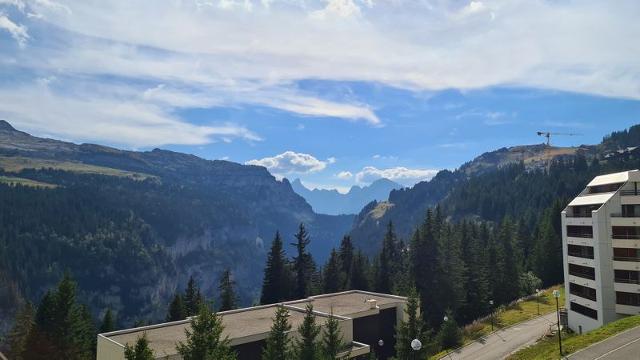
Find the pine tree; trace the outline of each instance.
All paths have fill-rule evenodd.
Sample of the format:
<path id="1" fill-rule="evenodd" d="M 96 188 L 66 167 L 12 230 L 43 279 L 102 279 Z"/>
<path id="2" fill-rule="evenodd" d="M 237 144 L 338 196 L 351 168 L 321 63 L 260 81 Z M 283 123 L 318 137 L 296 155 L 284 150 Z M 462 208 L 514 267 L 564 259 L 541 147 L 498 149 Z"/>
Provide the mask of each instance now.
<path id="1" fill-rule="evenodd" d="M 427 345 L 429 341 L 429 335 L 425 328 L 425 324 L 419 312 L 419 301 L 417 292 L 414 288 L 410 288 L 405 313 L 406 322 L 404 321 L 397 327 L 396 342 L 395 349 L 397 359 L 408 359 L 413 358 L 418 359 L 422 359 L 426 358 L 428 349 Z M 421 349 L 417 351 L 412 349 L 411 343 L 414 339 L 418 339 L 423 345 Z"/>
<path id="2" fill-rule="evenodd" d="M 343 340 L 343 336 L 340 331 L 339 322 L 337 318 L 333 315 L 333 311 L 331 311 L 331 314 L 324 327 L 322 343 L 322 354 L 324 359 L 336 359 L 337 355 L 345 348 L 345 344 Z"/>
<path id="3" fill-rule="evenodd" d="M 185 307 L 182 296 L 178 293 L 176 293 L 171 303 L 170 303 L 166 318 L 166 321 L 174 321 L 183 320 L 187 317 Z"/>
<path id="4" fill-rule="evenodd" d="M 320 353 L 317 338 L 320 333 L 321 329 L 316 323 L 316 318 L 313 309 L 313 305 L 309 304 L 306 307 L 305 316 L 301 325 L 299 326 L 298 331 L 300 338 L 294 342 L 294 350 L 295 358 L 299 360 L 318 360 Z"/>
<path id="5" fill-rule="evenodd" d="M 348 285 L 348 281 L 351 275 L 351 266 L 353 261 L 354 255 L 354 247 L 350 236 L 345 235 L 342 240 L 340 246 L 339 253 L 341 269 L 342 274 L 344 283 L 340 286 L 344 289 L 346 289 Z"/>
<path id="6" fill-rule="evenodd" d="M 457 347 L 462 344 L 462 333 L 455 320 L 451 315 L 452 314 L 447 314 L 448 320 L 443 322 L 438 336 L 439 341 L 442 349 L 452 349 Z"/>
<path id="7" fill-rule="evenodd" d="M 24 359 L 47 359 L 56 358 L 74 360 L 92 359 L 94 355 L 95 343 L 95 327 L 87 308 L 77 303 L 76 298 L 76 283 L 66 273 L 54 292 L 46 292 L 38 307 L 35 324 L 29 333 Z"/>
<path id="8" fill-rule="evenodd" d="M 479 233 L 473 225 L 469 225 L 470 231 L 466 233 L 467 239 L 462 249 L 466 251 L 464 257 L 466 260 L 466 304 L 463 313 L 463 319 L 470 321 L 489 312 L 489 280 L 488 267 L 485 250 Z"/>
<path id="9" fill-rule="evenodd" d="M 369 265 L 367 257 L 359 250 L 358 250 L 353 258 L 347 289 L 354 290 L 365 290 L 365 291 L 370 289 L 369 272 Z"/>
<path id="10" fill-rule="evenodd" d="M 278 305 L 269 335 L 266 341 L 266 345 L 262 354 L 262 360 L 291 360 L 290 340 L 287 333 L 291 330 L 291 326 L 288 320 L 289 316 L 289 311 L 284 307 Z"/>
<path id="11" fill-rule="evenodd" d="M 192 318 L 190 329 L 185 329 L 186 343 L 180 342 L 176 348 L 181 357 L 185 360 L 231 360 L 236 359 L 236 354 L 230 347 L 228 338 L 221 335 L 224 329 L 222 320 L 216 313 L 211 310 L 211 306 L 204 302 L 200 304 L 197 316 Z"/>
<path id="12" fill-rule="evenodd" d="M 324 269 L 323 276 L 324 281 L 323 284 L 323 293 L 332 293 L 337 292 L 343 289 L 341 284 L 344 284 L 343 275 L 344 273 L 340 270 L 341 268 L 340 259 L 338 254 L 333 248 L 332 250 L 329 259 L 326 264 Z"/>
<path id="13" fill-rule="evenodd" d="M 294 297 L 300 299 L 304 298 L 308 295 L 311 284 L 311 276 L 315 270 L 315 265 L 310 253 L 306 249 L 310 242 L 310 238 L 308 233 L 305 228 L 304 224 L 301 223 L 295 237 L 297 242 L 290 244 L 295 247 L 297 256 L 293 257 L 293 267 L 295 274 L 295 280 Z"/>
<path id="14" fill-rule="evenodd" d="M 199 288 L 196 284 L 192 275 L 188 282 L 183 299 L 184 301 L 185 312 L 187 317 L 196 315 L 199 311 L 200 306 L 204 301 Z"/>
<path id="15" fill-rule="evenodd" d="M 467 235 L 463 225 L 458 226 L 454 226 L 450 224 L 442 224 L 440 232 L 439 246 L 441 250 L 439 262 L 440 269 L 438 281 L 440 292 L 448 295 L 440 300 L 442 305 L 450 310 L 453 314 L 457 314 L 459 310 L 465 305 L 466 299 L 466 291 L 465 287 L 466 279 L 466 267 L 462 258 L 461 245 L 462 237 Z"/>
<path id="16" fill-rule="evenodd" d="M 24 359 L 23 355 L 26 348 L 26 345 L 30 330 L 31 330 L 35 323 L 35 311 L 31 303 L 27 302 L 21 309 L 16 316 L 15 323 L 7 337 L 7 341 L 9 348 L 8 357 L 11 359 L 20 360 Z"/>
<path id="17" fill-rule="evenodd" d="M 110 332 L 115 330 L 115 323 L 111 309 L 109 307 L 105 313 L 100 328 L 100 333 L 105 333 Z"/>
<path id="18" fill-rule="evenodd" d="M 375 285 L 376 291 L 384 293 L 391 293 L 393 284 L 397 273 L 397 265 L 399 265 L 401 260 L 398 245 L 398 241 L 394 230 L 393 223 L 389 222 L 387 226 L 387 231 L 384 237 L 381 251 L 378 258 L 378 269 L 376 273 Z"/>
<path id="19" fill-rule="evenodd" d="M 220 301 L 221 305 L 219 311 L 225 311 L 235 309 L 237 306 L 237 297 L 234 288 L 235 282 L 232 280 L 230 271 L 231 270 L 227 269 L 223 272 L 218 289 L 220 293 Z"/>
<path id="20" fill-rule="evenodd" d="M 136 342 L 135 346 L 126 345 L 124 354 L 126 360 L 154 360 L 155 358 L 152 351 L 149 347 L 148 341 L 146 337 L 146 333 L 144 333 L 143 336 L 138 338 Z"/>
<path id="21" fill-rule="evenodd" d="M 288 283 L 289 279 L 285 253 L 283 248 L 283 244 L 279 233 L 277 231 L 268 255 L 267 262 L 264 272 L 262 291 L 260 302 L 262 304 L 270 304 L 279 302 L 289 298 L 288 289 Z"/>

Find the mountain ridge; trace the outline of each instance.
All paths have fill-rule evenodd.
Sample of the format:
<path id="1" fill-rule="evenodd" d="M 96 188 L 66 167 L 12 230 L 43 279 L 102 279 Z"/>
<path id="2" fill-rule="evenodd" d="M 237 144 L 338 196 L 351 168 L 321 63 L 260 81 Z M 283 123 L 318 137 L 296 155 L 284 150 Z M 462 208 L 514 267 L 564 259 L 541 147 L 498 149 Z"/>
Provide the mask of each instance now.
<path id="1" fill-rule="evenodd" d="M 316 212 L 330 215 L 349 214 L 356 214 L 368 203 L 374 200 L 386 200 L 391 190 L 402 188 L 402 185 L 385 178 L 378 179 L 366 186 L 361 187 L 356 185 L 352 186 L 347 193 L 341 193 L 334 189 L 310 189 L 304 186 L 299 178 L 291 182 L 292 189 L 308 201 L 308 202 Z"/>

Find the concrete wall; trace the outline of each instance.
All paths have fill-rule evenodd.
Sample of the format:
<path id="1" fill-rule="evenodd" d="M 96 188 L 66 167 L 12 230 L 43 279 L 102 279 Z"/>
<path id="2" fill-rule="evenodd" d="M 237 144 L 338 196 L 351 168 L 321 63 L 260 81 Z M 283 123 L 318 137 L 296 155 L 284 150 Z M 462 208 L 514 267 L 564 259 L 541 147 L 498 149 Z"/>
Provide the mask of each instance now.
<path id="1" fill-rule="evenodd" d="M 121 345 L 116 343 L 101 335 L 98 335 L 97 342 L 97 360 L 124 360 L 124 349 Z"/>

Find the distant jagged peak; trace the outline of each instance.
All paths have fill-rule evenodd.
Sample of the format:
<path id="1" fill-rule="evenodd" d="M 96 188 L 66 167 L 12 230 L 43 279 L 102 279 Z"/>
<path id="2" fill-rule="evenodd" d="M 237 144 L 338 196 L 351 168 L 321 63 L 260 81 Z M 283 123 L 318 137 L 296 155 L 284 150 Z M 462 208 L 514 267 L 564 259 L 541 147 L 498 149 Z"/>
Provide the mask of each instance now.
<path id="1" fill-rule="evenodd" d="M 0 120 L 0 131 L 17 131 L 10 123 L 5 120 Z"/>

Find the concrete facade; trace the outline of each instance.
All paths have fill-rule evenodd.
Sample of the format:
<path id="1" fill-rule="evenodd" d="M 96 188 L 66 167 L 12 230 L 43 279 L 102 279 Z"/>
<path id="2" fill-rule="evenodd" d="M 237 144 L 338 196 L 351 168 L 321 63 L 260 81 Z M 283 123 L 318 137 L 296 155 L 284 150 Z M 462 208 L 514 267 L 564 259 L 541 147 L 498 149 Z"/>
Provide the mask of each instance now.
<path id="1" fill-rule="evenodd" d="M 640 313 L 640 287 L 639 283 L 640 254 L 637 250 L 640 245 L 640 190 L 638 186 L 640 175 L 638 170 L 622 172 L 595 177 L 580 194 L 570 202 L 561 215 L 564 273 L 569 327 L 576 332 L 588 331 L 625 316 Z"/>
<path id="2" fill-rule="evenodd" d="M 292 340 L 298 337 L 297 328 L 303 321 L 306 305 L 310 303 L 314 306 L 317 324 L 323 327 L 331 316 L 338 318 L 343 341 L 350 346 L 348 358 L 357 358 L 367 356 L 373 349 L 381 360 L 394 356 L 395 327 L 405 318 L 406 298 L 398 296 L 353 290 L 339 293 L 314 296 L 305 299 L 270 305 L 260 306 L 228 311 L 219 313 L 225 328 L 223 335 L 228 337 L 231 347 L 237 352 L 239 360 L 259 359 L 259 355 L 270 330 L 275 312 L 278 306 L 283 306 L 288 309 L 290 314 L 289 321 L 293 328 L 289 336 Z M 124 360 L 124 349 L 126 345 L 133 345 L 144 333 L 157 359 L 181 359 L 175 349 L 178 342 L 186 342 L 185 330 L 190 327 L 189 319 L 137 328 L 122 330 L 98 335 L 97 346 L 97 360 Z"/>

